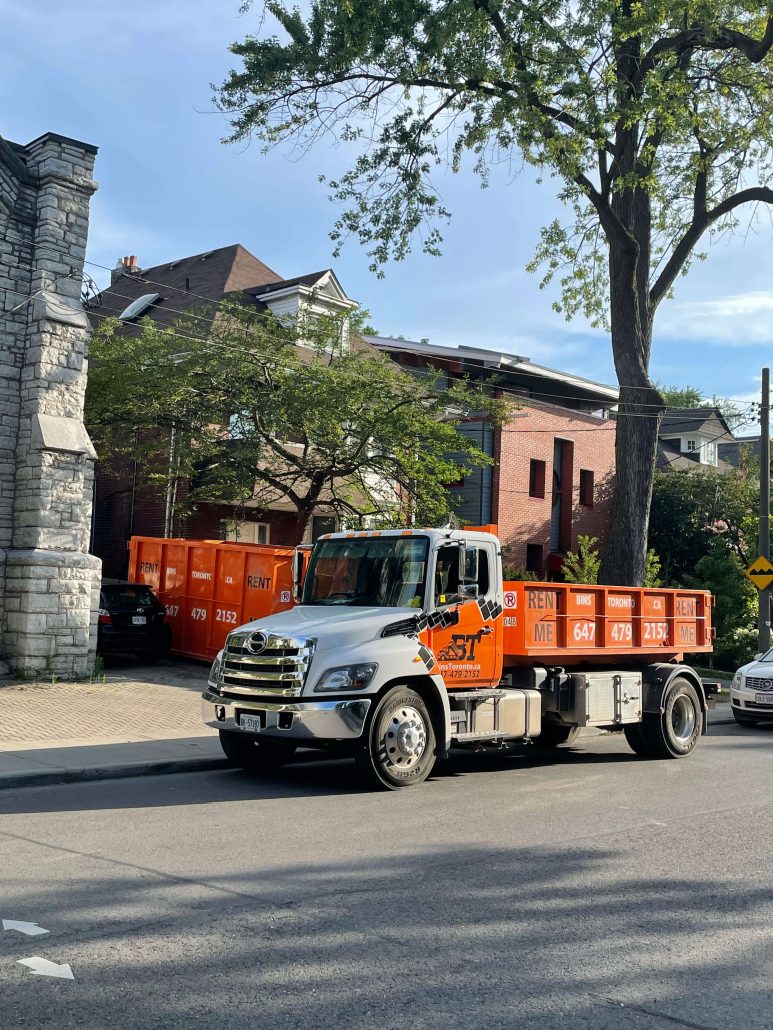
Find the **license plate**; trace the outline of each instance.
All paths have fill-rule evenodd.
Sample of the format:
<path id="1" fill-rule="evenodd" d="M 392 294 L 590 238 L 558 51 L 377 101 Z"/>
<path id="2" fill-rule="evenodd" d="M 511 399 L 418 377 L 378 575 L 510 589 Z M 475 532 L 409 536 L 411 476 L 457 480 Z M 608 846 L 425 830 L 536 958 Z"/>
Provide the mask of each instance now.
<path id="1" fill-rule="evenodd" d="M 132 625 L 146 625 L 147 620 L 145 616 L 132 616 Z"/>
<path id="2" fill-rule="evenodd" d="M 262 728 L 261 715 L 241 714 L 239 722 L 241 729 L 250 732 L 259 732 Z"/>
<path id="3" fill-rule="evenodd" d="M 767 694 L 755 693 L 755 703 L 769 705 L 773 706 L 773 694 Z"/>

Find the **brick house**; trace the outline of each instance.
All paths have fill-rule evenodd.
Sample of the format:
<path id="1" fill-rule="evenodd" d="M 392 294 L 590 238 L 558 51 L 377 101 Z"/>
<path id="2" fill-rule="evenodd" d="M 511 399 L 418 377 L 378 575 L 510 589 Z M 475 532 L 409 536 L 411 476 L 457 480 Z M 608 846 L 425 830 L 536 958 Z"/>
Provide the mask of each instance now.
<path id="1" fill-rule="evenodd" d="M 101 292 L 99 306 L 90 313 L 95 325 L 109 315 L 124 319 L 124 332 L 132 333 L 132 320 L 148 316 L 162 326 L 173 324 L 183 313 L 206 310 L 208 301 L 217 303 L 227 296 L 236 297 L 258 309 L 272 311 L 278 318 L 321 310 L 345 313 L 357 305 L 346 294 L 331 269 L 286 280 L 239 245 L 233 245 L 140 270 L 135 257 L 123 258 L 112 273 L 110 286 Z M 212 539 L 237 539 L 252 543 L 296 543 L 295 513 L 291 504 L 279 497 L 268 502 L 247 501 L 238 506 L 226 503 L 198 503 L 189 515 L 176 518 L 169 490 L 143 481 L 142 469 L 133 461 L 114 462 L 110 470 L 97 465 L 92 551 L 102 558 L 105 576 L 124 576 L 128 566 L 127 544 L 132 535 L 167 536 Z M 310 541 L 336 528 L 332 515 L 322 508 L 310 519 L 304 539 Z M 187 484 L 177 484 L 177 500 L 184 500 Z M 209 323 L 202 313 L 200 333 L 205 337 Z M 351 339 L 351 347 L 365 347 L 358 337 Z M 314 360 L 313 351 L 301 346 L 299 350 L 308 352 L 308 360 Z"/>
<path id="2" fill-rule="evenodd" d="M 526 358 L 470 347 L 442 347 L 390 338 L 366 336 L 368 344 L 389 354 L 399 365 L 420 371 L 430 365 L 452 377 L 464 375 L 483 380 L 495 377 L 497 388 L 519 405 L 511 422 L 497 430 L 484 420 L 466 422 L 459 428 L 495 460 L 491 467 L 476 470 L 448 487 L 458 498 L 458 515 L 466 524 L 498 524 L 505 563 L 545 576 L 559 572 L 566 552 L 576 547 L 578 534 L 597 536 L 602 544 L 607 534 L 615 465 L 615 423 L 608 415 L 618 399 L 618 389 L 532 363 Z"/>

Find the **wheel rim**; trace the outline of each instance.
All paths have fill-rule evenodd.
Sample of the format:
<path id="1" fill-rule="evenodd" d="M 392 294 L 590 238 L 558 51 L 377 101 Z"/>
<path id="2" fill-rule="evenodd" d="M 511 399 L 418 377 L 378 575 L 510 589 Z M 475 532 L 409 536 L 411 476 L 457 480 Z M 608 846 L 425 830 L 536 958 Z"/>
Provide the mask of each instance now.
<path id="1" fill-rule="evenodd" d="M 695 709 L 690 699 L 685 695 L 679 695 L 674 702 L 671 715 L 672 730 L 675 738 L 682 743 L 688 742 L 693 736 L 697 722 Z"/>
<path id="2" fill-rule="evenodd" d="M 386 763 L 402 770 L 411 768 L 419 762 L 426 749 L 427 741 L 427 728 L 424 718 L 418 710 L 411 706 L 402 706 L 391 714 L 383 734 L 383 745 Z"/>

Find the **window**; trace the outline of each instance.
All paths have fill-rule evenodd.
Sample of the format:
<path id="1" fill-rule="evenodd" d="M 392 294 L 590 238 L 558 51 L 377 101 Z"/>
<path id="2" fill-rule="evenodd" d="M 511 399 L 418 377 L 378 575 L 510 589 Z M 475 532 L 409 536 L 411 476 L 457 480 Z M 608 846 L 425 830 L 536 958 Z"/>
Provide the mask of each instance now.
<path id="1" fill-rule="evenodd" d="M 527 544 L 526 553 L 526 570 L 541 575 L 543 572 L 543 545 L 537 544 Z"/>
<path id="2" fill-rule="evenodd" d="M 320 536 L 336 532 L 337 528 L 336 519 L 334 516 L 316 516 L 312 516 L 311 527 L 311 543 L 316 542 Z"/>
<path id="3" fill-rule="evenodd" d="M 697 440 L 693 439 L 687 439 L 686 444 L 686 451 L 691 452 L 696 451 L 698 448 Z"/>
<path id="4" fill-rule="evenodd" d="M 319 542 L 313 552 L 304 582 L 303 604 L 312 605 L 421 608 L 424 600 L 425 580 L 429 540 L 425 537 L 414 536 L 406 538 L 394 537 L 343 539 L 332 539 Z"/>
<path id="5" fill-rule="evenodd" d="M 530 459 L 529 486 L 529 496 L 540 498 L 545 498 L 545 478 L 546 462 L 535 459 Z"/>
<path id="6" fill-rule="evenodd" d="M 705 445 L 705 463 L 711 465 L 716 465 L 717 453 L 717 446 L 715 442 L 710 442 Z"/>
<path id="7" fill-rule="evenodd" d="M 440 548 L 437 554 L 435 569 L 435 605 L 444 605 L 456 603 L 460 600 L 459 587 L 459 568 L 460 552 L 458 546 L 445 546 Z"/>
<path id="8" fill-rule="evenodd" d="M 581 469 L 580 472 L 579 498 L 579 503 L 584 506 L 589 507 L 593 507 L 594 499 L 594 471 Z"/>
<path id="9" fill-rule="evenodd" d="M 255 522 L 243 521 L 225 523 L 225 541 L 256 544 L 268 544 L 270 540 L 270 524 Z"/>

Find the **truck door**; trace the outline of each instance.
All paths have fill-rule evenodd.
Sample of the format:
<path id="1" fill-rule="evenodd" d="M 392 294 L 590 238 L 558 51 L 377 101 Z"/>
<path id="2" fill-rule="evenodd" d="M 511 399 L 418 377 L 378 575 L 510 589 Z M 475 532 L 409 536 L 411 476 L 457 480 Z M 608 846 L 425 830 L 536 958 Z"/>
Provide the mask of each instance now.
<path id="1" fill-rule="evenodd" d="M 428 644 L 435 656 L 448 688 L 470 687 L 479 688 L 498 683 L 501 671 L 497 650 L 502 630 L 502 609 L 495 575 L 496 565 L 493 545 L 478 545 L 479 595 L 477 599 L 465 599 L 460 596 L 458 572 L 459 548 L 453 545 L 443 545 L 437 550 L 434 566 L 434 598 L 428 614 Z"/>

